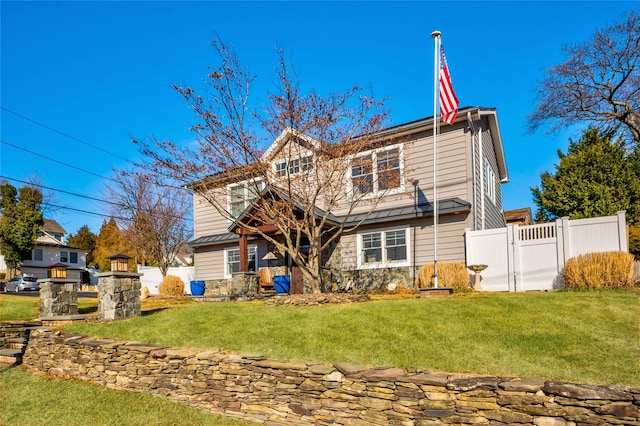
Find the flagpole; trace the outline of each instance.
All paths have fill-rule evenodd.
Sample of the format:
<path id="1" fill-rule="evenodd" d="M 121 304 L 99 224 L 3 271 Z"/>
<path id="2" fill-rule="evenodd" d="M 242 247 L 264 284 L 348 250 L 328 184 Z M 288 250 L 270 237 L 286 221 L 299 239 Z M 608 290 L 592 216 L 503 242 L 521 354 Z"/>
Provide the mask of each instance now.
<path id="1" fill-rule="evenodd" d="M 439 92 L 440 56 L 440 38 L 441 32 L 437 30 L 430 33 L 435 42 L 434 51 L 434 89 L 433 112 L 434 122 L 433 145 L 433 216 L 434 252 L 433 261 L 434 265 L 433 280 L 434 288 L 438 288 L 437 252 L 437 234 L 438 218 L 437 195 L 437 137 L 439 125 L 438 115 L 437 111 Z"/>

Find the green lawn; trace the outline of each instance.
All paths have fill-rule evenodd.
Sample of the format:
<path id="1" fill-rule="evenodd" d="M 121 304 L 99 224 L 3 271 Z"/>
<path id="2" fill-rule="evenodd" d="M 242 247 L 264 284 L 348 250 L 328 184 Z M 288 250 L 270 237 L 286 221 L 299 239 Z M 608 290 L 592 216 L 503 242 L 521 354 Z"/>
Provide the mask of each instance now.
<path id="1" fill-rule="evenodd" d="M 257 423 L 227 418 L 204 412 L 151 394 L 114 390 L 98 385 L 84 382 L 41 377 L 24 372 L 18 368 L 12 367 L 0 371 L 0 424 L 8 426 L 85 426 L 156 425 L 160 426 L 177 425 L 187 426 L 226 425 L 249 426 Z"/>
<path id="2" fill-rule="evenodd" d="M 111 337 L 177 347 L 224 348 L 263 354 L 270 357 L 329 362 L 351 362 L 380 366 L 419 367 L 437 371 L 530 377 L 599 384 L 640 385 L 639 312 L 639 291 L 603 291 L 599 292 L 566 292 L 466 295 L 445 299 L 381 300 L 355 304 L 311 307 L 269 306 L 258 303 L 218 303 L 198 304 L 159 311 L 136 318 L 107 323 L 79 323 L 66 327 L 71 331 L 99 337 Z"/>

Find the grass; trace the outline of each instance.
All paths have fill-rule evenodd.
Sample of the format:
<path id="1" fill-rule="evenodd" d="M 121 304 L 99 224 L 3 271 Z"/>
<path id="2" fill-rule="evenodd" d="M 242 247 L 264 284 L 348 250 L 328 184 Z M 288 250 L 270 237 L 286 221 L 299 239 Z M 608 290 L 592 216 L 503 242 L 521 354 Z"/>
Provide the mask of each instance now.
<path id="1" fill-rule="evenodd" d="M 18 368 L 12 367 L 0 371 L 0 400 L 3 408 L 0 412 L 0 424 L 8 426 L 63 426 L 152 425 L 199 425 L 254 425 L 254 423 L 211 414 L 150 394 L 116 390 L 85 382 L 41 377 L 24 372 Z"/>
<path id="2" fill-rule="evenodd" d="M 246 352 L 261 353 L 269 357 L 328 362 L 350 362 L 381 366 L 420 367 L 435 371 L 541 378 L 599 384 L 640 385 L 638 309 L 639 291 L 601 291 L 597 292 L 566 292 L 463 295 L 446 299 L 378 300 L 366 303 L 314 307 L 268 306 L 258 303 L 224 303 L 198 304 L 157 311 L 140 317 L 106 323 L 79 323 L 66 327 L 71 331 L 99 337 L 111 337 L 177 347 L 225 348 Z"/>
<path id="3" fill-rule="evenodd" d="M 0 294 L 0 321 L 30 320 L 39 317 L 39 307 L 40 299 L 36 297 L 31 297 L 17 296 L 10 294 Z M 181 306 L 198 303 L 192 300 L 183 298 L 149 298 L 140 301 L 142 310 L 159 310 L 171 307 Z M 97 312 L 98 306 L 98 300 L 94 298 L 78 298 L 78 310 L 80 314 L 89 314 Z"/>

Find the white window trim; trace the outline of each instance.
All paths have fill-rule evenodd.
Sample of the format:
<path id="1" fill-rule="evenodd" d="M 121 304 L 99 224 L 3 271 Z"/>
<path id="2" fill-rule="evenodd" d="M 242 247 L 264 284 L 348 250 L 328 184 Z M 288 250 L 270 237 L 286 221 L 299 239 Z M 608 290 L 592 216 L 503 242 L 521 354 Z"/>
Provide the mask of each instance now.
<path id="1" fill-rule="evenodd" d="M 304 171 L 308 171 L 309 169 L 313 167 L 314 161 L 313 155 L 311 151 L 301 152 L 301 155 L 282 158 L 277 160 L 272 163 L 272 171 L 276 179 L 282 179 L 288 176 L 293 176 L 299 174 Z M 299 171 L 295 172 L 291 172 L 292 163 L 297 160 L 299 160 Z M 309 158 L 310 160 L 308 163 L 307 170 L 303 170 L 302 162 L 305 158 Z M 278 166 L 284 164 L 285 168 L 283 169 L 285 174 L 280 176 Z"/>
<path id="2" fill-rule="evenodd" d="M 368 155 L 371 156 L 374 187 L 372 192 L 361 196 L 364 199 L 377 197 L 381 195 L 390 195 L 405 192 L 404 155 L 404 144 L 395 144 L 372 150 L 364 151 L 352 156 L 349 160 L 349 165 L 347 173 L 347 192 L 351 198 L 353 195 L 352 167 L 351 163 L 354 159 Z M 398 148 L 399 161 L 400 181 L 399 187 L 380 191 L 377 185 L 378 180 L 377 171 L 377 154 L 380 152 L 389 151 Z"/>
<path id="3" fill-rule="evenodd" d="M 356 255 L 357 259 L 357 269 L 374 269 L 398 267 L 406 267 L 411 266 L 411 254 L 410 227 L 398 227 L 379 229 L 374 229 L 363 231 L 359 231 L 357 234 L 357 251 Z M 386 261 L 386 232 L 404 231 L 405 233 L 407 259 L 403 261 Z M 365 234 L 370 234 L 372 233 L 381 233 L 382 247 L 382 262 L 368 263 L 364 263 L 362 259 L 362 248 L 363 250 L 362 237 Z"/>
<path id="4" fill-rule="evenodd" d="M 489 162 L 485 161 L 485 194 L 495 205 L 496 201 L 496 177 L 494 172 Z"/>
<path id="5" fill-rule="evenodd" d="M 254 181 L 246 180 L 226 185 L 227 205 L 227 211 L 232 217 L 233 215 L 231 201 L 231 188 L 240 186 L 244 188 L 244 195 L 243 193 L 244 201 L 244 207 L 243 211 L 249 206 L 248 199 L 248 191 L 251 185 L 253 188 L 254 182 L 258 182 L 258 184 L 263 190 L 265 186 L 265 180 L 259 178 Z M 230 218 L 229 221 L 233 221 Z"/>
<path id="6" fill-rule="evenodd" d="M 224 278 L 228 279 L 232 278 L 232 274 L 228 270 L 228 265 L 229 261 L 228 256 L 229 252 L 239 250 L 239 247 L 231 247 L 224 249 L 223 264 Z M 252 244 L 248 246 L 248 252 L 254 251 L 255 256 L 256 268 L 256 273 L 258 268 L 258 253 L 256 244 Z"/>

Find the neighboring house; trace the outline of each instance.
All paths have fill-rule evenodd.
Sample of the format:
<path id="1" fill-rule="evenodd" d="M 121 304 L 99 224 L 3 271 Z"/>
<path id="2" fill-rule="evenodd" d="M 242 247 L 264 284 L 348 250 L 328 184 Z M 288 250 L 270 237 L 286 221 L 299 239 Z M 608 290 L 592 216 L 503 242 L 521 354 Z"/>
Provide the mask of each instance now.
<path id="1" fill-rule="evenodd" d="M 524 226 L 533 224 L 531 208 L 527 207 L 518 209 L 510 210 L 504 212 L 505 221 L 507 225 L 519 225 Z"/>
<path id="2" fill-rule="evenodd" d="M 346 217 L 351 221 L 364 220 L 357 230 L 342 236 L 332 253 L 322 253 L 323 267 L 331 269 L 331 281 L 344 283 L 349 279 L 357 289 L 379 288 L 391 283 L 414 287 L 418 270 L 425 264 L 433 262 L 434 251 L 433 206 L 433 117 L 388 128 L 379 133 L 376 145 L 347 160 L 351 164 L 344 189 L 347 193 L 356 189 L 369 192 L 371 197 L 384 196 L 369 216 L 367 205 L 357 206 L 350 215 L 345 208 L 330 211 L 336 220 Z M 464 229 L 473 230 L 504 227 L 501 184 L 509 181 L 497 114 L 494 108 L 468 107 L 460 110 L 454 125 L 441 125 L 437 141 L 438 261 L 465 262 Z M 236 226 L 210 205 L 201 194 L 194 193 L 194 239 L 190 242 L 194 255 L 196 280 L 205 281 L 208 293 L 212 289 L 221 294 L 228 292 L 241 263 L 240 238 L 235 232 Z M 291 275 L 291 292 L 303 292 L 303 286 L 296 282 L 295 267 L 287 257 L 275 254 L 268 243 L 254 235 L 248 235 L 248 269 L 251 273 L 268 266 L 277 275 Z M 263 158 L 272 162 L 275 173 L 288 167 L 304 172 L 307 162 L 313 161 L 313 148 L 308 150 L 306 156 L 287 162 L 282 160 L 287 144 L 301 143 L 299 137 L 286 130 L 266 151 Z M 240 221 L 251 208 L 251 203 L 236 195 L 248 190 L 242 181 L 227 184 L 228 208 Z M 382 163 L 386 164 L 386 172 L 396 174 L 384 191 L 379 191 L 376 170 Z M 364 170 L 373 177 L 361 188 L 355 188 L 356 177 L 361 177 Z"/>
<path id="3" fill-rule="evenodd" d="M 82 249 L 66 246 L 65 241 L 66 231 L 54 220 L 45 219 L 43 224 L 40 228 L 35 246 L 32 251 L 30 259 L 25 259 L 18 267 L 22 275 L 35 277 L 39 279 L 48 277 L 49 271 L 52 265 L 61 263 L 67 265 L 67 278 L 81 282 L 83 273 L 86 273 L 86 252 Z"/>

